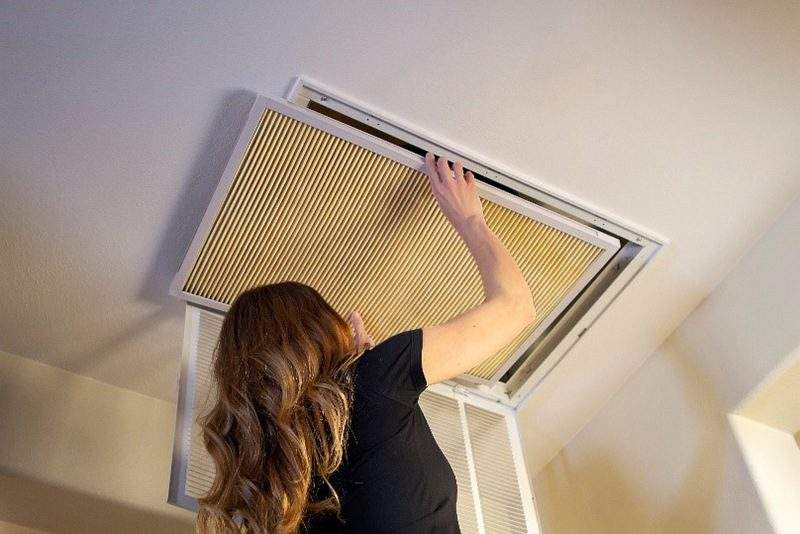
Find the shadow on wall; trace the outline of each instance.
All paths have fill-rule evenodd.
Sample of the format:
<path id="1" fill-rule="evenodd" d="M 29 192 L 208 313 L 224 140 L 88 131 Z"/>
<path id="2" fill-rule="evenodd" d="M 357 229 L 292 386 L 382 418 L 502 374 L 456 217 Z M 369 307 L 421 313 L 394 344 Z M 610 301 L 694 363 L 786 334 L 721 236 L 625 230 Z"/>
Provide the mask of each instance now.
<path id="1" fill-rule="evenodd" d="M 772 530 L 726 416 L 800 344 L 800 315 L 797 311 L 800 289 L 795 269 L 800 260 L 797 236 L 800 229 L 800 201 L 796 200 L 749 253 L 745 255 L 724 280 L 645 363 L 600 412 L 536 479 L 538 505 L 549 532 L 768 532 Z M 567 528 L 577 523 L 583 528 Z"/>
<path id="2" fill-rule="evenodd" d="M 30 478 L 16 477 L 2 473 L 0 477 L 0 520 L 26 527 L 59 534 L 81 533 L 85 534 L 113 532 L 117 534 L 161 534 L 194 533 L 194 520 L 165 516 L 110 501 L 97 496 L 53 486 Z"/>
<path id="3" fill-rule="evenodd" d="M 694 363 L 699 357 L 679 336 L 673 340 L 669 359 L 675 372 L 677 385 L 684 393 L 685 403 L 694 408 L 685 412 L 686 416 L 691 417 L 696 430 L 691 457 L 683 470 L 682 482 L 673 490 L 673 498 L 659 514 L 667 532 L 711 532 L 716 503 L 721 490 L 725 455 L 721 453 L 726 441 L 733 443 L 732 436 L 712 382 Z M 664 426 L 664 447 L 671 443 L 669 425 Z"/>
<path id="4" fill-rule="evenodd" d="M 614 435 L 607 438 L 615 444 L 610 449 L 598 447 L 572 454 L 565 449 L 536 482 L 539 496 L 558 496 L 559 502 L 543 502 L 539 509 L 544 532 L 607 532 L 611 533 L 656 532 L 712 532 L 717 498 L 723 482 L 725 433 L 729 431 L 713 387 L 693 362 L 697 355 L 674 336 L 669 345 L 662 348 L 669 369 L 654 369 L 657 360 L 648 361 L 642 372 L 662 377 L 669 373 L 673 384 L 670 392 L 652 390 L 641 402 L 650 405 L 638 415 L 646 414 L 643 420 L 626 411 L 615 413 Z M 676 456 L 682 458 L 680 471 L 665 479 L 658 460 L 674 461 Z M 677 428 L 694 427 L 691 441 L 676 441 Z M 641 463 L 649 463 L 654 468 L 646 473 L 640 470 Z M 693 409 L 675 412 L 676 402 Z M 657 494 L 649 490 L 651 483 L 660 485 Z M 625 427 L 636 427 L 635 435 L 625 432 Z M 643 484 L 642 477 L 653 478 Z M 680 399 L 672 398 L 678 391 Z"/>
<path id="5" fill-rule="evenodd" d="M 538 503 L 537 509 L 542 532 L 607 532 L 613 529 L 617 532 L 632 532 L 634 526 L 647 524 L 647 518 L 643 512 L 646 508 L 638 491 L 636 482 L 626 477 L 623 470 L 614 465 L 613 455 L 608 455 L 600 451 L 596 451 L 591 455 L 574 465 L 566 455 L 561 454 L 555 458 L 548 468 L 546 477 L 539 477 L 536 481 L 536 495 L 564 495 L 562 487 L 572 486 L 572 501 L 568 503 Z M 601 491 L 609 497 L 603 504 L 592 498 L 592 494 L 597 491 Z M 573 485 L 571 479 L 579 472 L 580 484 Z"/>

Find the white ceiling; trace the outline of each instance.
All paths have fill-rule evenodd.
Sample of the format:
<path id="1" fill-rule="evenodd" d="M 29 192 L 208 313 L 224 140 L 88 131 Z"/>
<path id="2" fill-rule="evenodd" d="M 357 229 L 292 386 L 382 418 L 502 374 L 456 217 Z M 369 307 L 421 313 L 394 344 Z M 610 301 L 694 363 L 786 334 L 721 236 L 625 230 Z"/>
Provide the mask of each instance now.
<path id="1" fill-rule="evenodd" d="M 332 3 L 214 3 L 164 2 L 160 8 L 140 5 L 4 5 L 0 73 L 0 291 L 0 349 L 160 398 L 174 399 L 182 332 L 182 307 L 166 290 L 207 204 L 255 92 L 283 97 L 294 75 L 305 74 L 504 165 L 525 177 L 669 239 L 670 244 L 582 339 L 561 367 L 538 389 L 522 413 L 530 461 L 538 465 L 570 438 L 712 288 L 800 190 L 800 14 L 797 3 L 652 3 L 623 2 L 578 6 L 556 0 L 525 6 L 519 3 L 389 5 Z"/>

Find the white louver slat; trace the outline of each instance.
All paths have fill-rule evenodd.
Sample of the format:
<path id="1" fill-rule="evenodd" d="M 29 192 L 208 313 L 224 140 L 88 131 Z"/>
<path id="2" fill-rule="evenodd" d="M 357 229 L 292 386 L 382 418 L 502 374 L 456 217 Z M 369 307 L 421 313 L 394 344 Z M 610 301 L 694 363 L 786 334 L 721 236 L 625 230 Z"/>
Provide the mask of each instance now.
<path id="1" fill-rule="evenodd" d="M 424 391 L 419 402 L 427 420 L 435 439 L 447 458 L 456 476 L 458 496 L 457 505 L 460 526 L 463 534 L 476 534 L 482 531 L 478 528 L 477 512 L 473 492 L 473 485 L 471 480 L 470 465 L 467 454 L 467 443 L 459 412 L 459 404 L 457 400 L 428 391 Z"/>
<path id="2" fill-rule="evenodd" d="M 468 404 L 465 409 L 476 473 L 477 482 L 486 531 L 491 532 L 518 533 L 523 534 L 529 531 L 524 513 L 522 497 L 517 479 L 517 469 L 514 460 L 506 417 Z"/>
<path id="3" fill-rule="evenodd" d="M 194 386 L 194 397 L 192 401 L 192 412 L 196 417 L 206 412 L 215 402 L 214 390 L 211 382 L 213 357 L 216 342 L 222 323 L 222 317 L 216 314 L 201 312 L 198 316 L 198 333 L 194 364 L 195 372 L 193 376 Z M 198 498 L 205 494 L 213 481 L 215 471 L 213 463 L 204 446 L 199 425 L 192 424 L 191 438 L 189 452 L 189 462 L 187 471 L 186 494 L 191 497 Z"/>
<path id="4" fill-rule="evenodd" d="M 533 502 L 515 423 L 513 409 L 459 392 L 442 384 L 433 384 L 420 396 L 420 405 L 436 440 L 454 471 L 458 487 L 458 512 L 461 529 L 466 533 L 539 533 Z M 214 349 L 222 323 L 223 315 L 187 304 L 180 392 L 169 502 L 196 511 L 196 499 L 205 494 L 212 484 L 214 476 L 213 462 L 204 447 L 197 418 L 212 406 L 214 398 L 211 376 Z"/>

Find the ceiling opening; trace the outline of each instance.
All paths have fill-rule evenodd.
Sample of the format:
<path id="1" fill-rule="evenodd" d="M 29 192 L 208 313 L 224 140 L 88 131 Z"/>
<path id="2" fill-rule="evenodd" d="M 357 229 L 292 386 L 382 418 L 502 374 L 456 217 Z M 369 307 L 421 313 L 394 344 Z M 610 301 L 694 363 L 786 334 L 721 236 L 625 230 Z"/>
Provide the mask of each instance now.
<path id="1" fill-rule="evenodd" d="M 284 100 L 258 97 L 203 219 L 170 291 L 195 304 L 224 312 L 239 293 L 252 286 L 291 279 L 313 286 L 343 315 L 358 308 L 377 342 L 401 330 L 442 322 L 483 300 L 480 275 L 467 249 L 441 213 L 427 190 L 423 155 L 428 151 L 463 162 L 475 175 L 487 222 L 517 260 L 533 293 L 541 317 L 509 345 L 452 382 L 515 407 L 556 364 L 661 245 L 649 237 L 542 190 L 394 120 L 388 119 L 301 77 Z"/>

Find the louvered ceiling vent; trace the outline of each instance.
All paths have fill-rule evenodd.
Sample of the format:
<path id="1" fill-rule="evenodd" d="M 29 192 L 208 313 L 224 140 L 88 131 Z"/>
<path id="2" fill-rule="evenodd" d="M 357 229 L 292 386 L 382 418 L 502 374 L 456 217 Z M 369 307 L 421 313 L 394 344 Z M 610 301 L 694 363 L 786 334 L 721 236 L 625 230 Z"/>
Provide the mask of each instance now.
<path id="1" fill-rule="evenodd" d="M 533 294 L 539 314 L 538 320 L 506 347 L 460 377 L 428 387 L 419 400 L 435 438 L 455 471 L 459 490 L 458 513 L 463 532 L 487 533 L 540 532 L 514 412 L 662 245 L 657 240 L 488 164 L 479 158 L 427 136 L 396 119 L 370 111 L 366 106 L 306 78 L 298 78 L 285 101 L 258 96 L 206 212 L 170 290 L 188 301 L 169 501 L 191 510 L 213 481 L 214 466 L 203 446 L 197 419 L 214 401 L 210 372 L 214 349 L 224 314 L 241 290 L 288 279 L 314 286 L 342 316 L 354 308 L 362 312 L 367 328 L 377 343 L 400 331 L 443 322 L 483 300 L 481 277 L 465 245 L 442 215 L 427 188 L 423 155 L 428 151 L 464 162 L 465 168 L 474 171 L 487 222 L 517 260 Z"/>
<path id="2" fill-rule="evenodd" d="M 516 259 L 530 287 L 539 314 L 536 321 L 507 346 L 459 378 L 457 382 L 490 388 L 504 382 L 557 326 L 557 321 L 619 251 L 625 241 L 522 193 L 522 189 L 506 186 L 486 167 L 439 144 L 428 141 L 370 113 L 360 120 L 352 111 L 361 109 L 299 79 L 288 100 L 258 97 L 171 290 L 186 300 L 224 312 L 243 289 L 284 280 L 300 281 L 317 289 L 343 316 L 353 309 L 360 310 L 376 343 L 399 331 L 440 323 L 480 303 L 483 297 L 480 274 L 467 248 L 439 210 L 425 180 L 423 155 L 426 150 L 464 161 L 475 174 L 487 222 Z"/>

